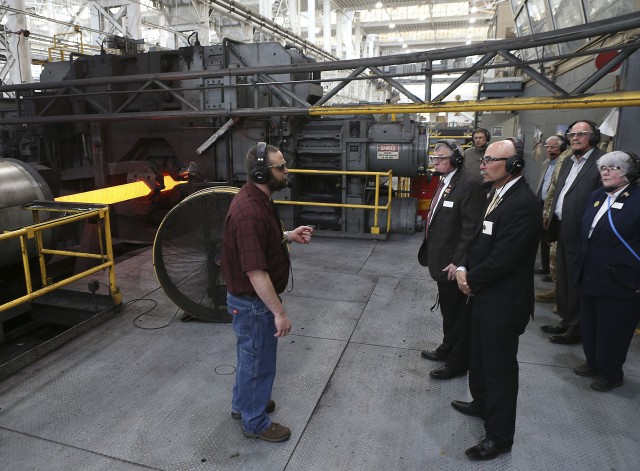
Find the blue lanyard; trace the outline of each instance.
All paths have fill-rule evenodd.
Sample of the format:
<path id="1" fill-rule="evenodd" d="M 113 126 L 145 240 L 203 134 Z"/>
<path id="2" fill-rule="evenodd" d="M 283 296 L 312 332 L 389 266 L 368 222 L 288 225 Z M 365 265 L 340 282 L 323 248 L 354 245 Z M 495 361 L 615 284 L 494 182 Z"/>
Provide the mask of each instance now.
<path id="1" fill-rule="evenodd" d="M 640 257 L 627 242 L 623 238 L 617 230 L 613 222 L 611 212 L 611 197 L 612 196 L 608 195 L 607 200 L 608 206 L 607 211 L 609 223 L 614 233 L 622 243 L 634 256 L 640 262 Z"/>

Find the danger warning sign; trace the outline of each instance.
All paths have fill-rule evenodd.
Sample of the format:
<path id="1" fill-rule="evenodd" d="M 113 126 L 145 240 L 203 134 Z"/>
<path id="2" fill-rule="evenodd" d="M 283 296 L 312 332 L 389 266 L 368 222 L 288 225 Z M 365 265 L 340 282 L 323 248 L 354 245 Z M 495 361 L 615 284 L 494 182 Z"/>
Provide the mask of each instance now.
<path id="1" fill-rule="evenodd" d="M 377 159 L 382 160 L 396 159 L 395 160 L 399 159 L 399 144 L 377 144 Z"/>

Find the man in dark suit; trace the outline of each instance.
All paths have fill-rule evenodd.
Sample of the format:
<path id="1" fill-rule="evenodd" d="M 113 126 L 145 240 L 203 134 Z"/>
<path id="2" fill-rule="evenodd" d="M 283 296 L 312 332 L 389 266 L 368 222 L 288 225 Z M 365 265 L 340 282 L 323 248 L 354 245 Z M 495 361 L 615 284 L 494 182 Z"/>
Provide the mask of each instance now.
<path id="1" fill-rule="evenodd" d="M 431 371 L 430 376 L 435 379 L 449 379 L 465 375 L 468 368 L 470 313 L 470 307 L 464 294 L 458 290 L 454 275 L 457 267 L 465 256 L 470 241 L 481 217 L 486 198 L 479 177 L 470 175 L 463 165 L 464 159 L 459 145 L 452 139 L 444 139 L 436 142 L 432 159 L 434 166 L 434 174 L 441 177 L 427 217 L 425 237 L 427 245 L 427 251 L 429 272 L 438 285 L 438 299 L 443 320 L 443 339 L 441 345 L 434 350 L 425 350 L 421 352 L 421 357 L 434 361 L 445 361 L 444 366 Z"/>
<path id="2" fill-rule="evenodd" d="M 457 269 L 456 274 L 459 289 L 471 299 L 472 306 L 469 386 L 473 402 L 452 401 L 452 406 L 461 413 L 483 418 L 487 436 L 479 443 L 465 451 L 471 460 L 489 460 L 511 450 L 515 431 L 519 368 L 517 358 L 519 339 L 534 311 L 534 267 L 542 224 L 539 202 L 522 175 L 524 164 L 523 148 L 518 140 L 508 139 L 489 145 L 481 166 L 484 180 L 494 188 L 488 199 L 484 217 L 471 244 L 464 264 Z"/>
<path id="3" fill-rule="evenodd" d="M 561 344 L 574 344 L 580 342 L 580 319 L 579 290 L 575 287 L 576 275 L 574 264 L 580 227 L 590 193 L 600 186 L 600 178 L 596 162 L 603 153 L 595 147 L 600 141 L 600 132 L 595 123 L 588 121 L 578 121 L 569 126 L 566 135 L 574 155 L 564 160 L 560 169 L 556 190 L 552 204 L 554 224 L 559 225 L 556 257 L 557 263 L 556 303 L 561 320 L 559 325 L 544 325 L 540 328 L 545 332 L 555 334 L 549 338 L 551 342 Z"/>

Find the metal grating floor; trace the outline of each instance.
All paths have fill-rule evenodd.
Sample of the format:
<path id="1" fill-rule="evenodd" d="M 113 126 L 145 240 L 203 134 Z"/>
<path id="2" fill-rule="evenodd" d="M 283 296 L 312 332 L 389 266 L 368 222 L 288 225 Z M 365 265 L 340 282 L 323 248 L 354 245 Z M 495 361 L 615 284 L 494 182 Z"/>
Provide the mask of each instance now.
<path id="1" fill-rule="evenodd" d="M 450 470 L 473 469 L 513 470 L 634 470 L 639 468 L 640 416 L 640 338 L 635 337 L 625 368 L 625 385 L 607 394 L 597 393 L 589 389 L 589 379 L 575 376 L 570 369 L 582 363 L 582 347 L 551 345 L 537 326 L 553 321 L 552 304 L 536 304 L 536 318 L 521 338 L 519 358 L 521 370 L 516 441 L 512 453 L 503 455 L 489 465 L 467 461 L 463 452 L 483 435 L 482 421 L 455 413 L 449 404 L 452 399 L 469 399 L 466 377 L 444 382 L 429 379 L 428 372 L 437 365 L 420 358 L 419 350 L 437 345 L 441 334 L 440 315 L 428 312 L 435 299 L 435 285 L 415 259 L 422 236 L 393 235 L 388 241 L 350 240 L 317 237 L 310 246 L 292 246 L 294 282 L 284 299 L 294 325 L 293 334 L 280 341 L 277 376 L 273 394 L 277 407 L 272 418 L 293 428 L 290 442 L 273 444 L 243 438 L 238 422 L 228 415 L 235 360 L 234 338 L 230 325 L 180 321 L 177 309 L 162 292 L 153 274 L 150 250 L 117 265 L 118 284 L 128 305 L 122 313 L 0 382 L 0 462 L 3 470 L 291 470 Z M 551 287 L 537 279 L 540 290 Z"/>

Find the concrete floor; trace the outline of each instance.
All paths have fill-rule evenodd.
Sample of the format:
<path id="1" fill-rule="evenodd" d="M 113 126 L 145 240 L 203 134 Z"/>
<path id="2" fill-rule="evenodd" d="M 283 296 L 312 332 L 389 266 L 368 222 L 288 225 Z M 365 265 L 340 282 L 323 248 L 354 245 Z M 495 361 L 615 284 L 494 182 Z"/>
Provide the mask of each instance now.
<path id="1" fill-rule="evenodd" d="M 230 325 L 180 321 L 181 314 L 158 286 L 148 251 L 117 265 L 117 280 L 127 306 L 119 315 L 0 382 L 0 467 L 4 470 L 355 470 L 455 470 L 467 469 L 518 470 L 634 470 L 639 468 L 640 418 L 640 339 L 634 339 L 625 368 L 625 385 L 607 394 L 590 390 L 590 380 L 573 375 L 572 368 L 583 363 L 582 346 L 552 345 L 538 327 L 555 320 L 551 304 L 537 304 L 535 317 L 520 340 L 520 393 L 514 450 L 488 464 L 468 462 L 463 452 L 483 435 L 482 421 L 459 414 L 449 406 L 452 399 L 470 400 L 466 377 L 443 382 L 430 379 L 428 372 L 438 365 L 420 358 L 420 349 L 436 347 L 441 336 L 440 314 L 428 312 L 435 299 L 435 284 L 415 259 L 422 236 L 392 235 L 388 241 L 350 240 L 316 237 L 310 246 L 292 245 L 293 287 L 283 298 L 293 323 L 292 334 L 279 342 L 278 371 L 272 397 L 278 405 L 272 418 L 292 428 L 291 440 L 279 445 L 243 438 L 239 423 L 230 417 L 230 395 L 235 373 L 235 339 Z M 538 289 L 551 287 L 536 276 Z"/>

